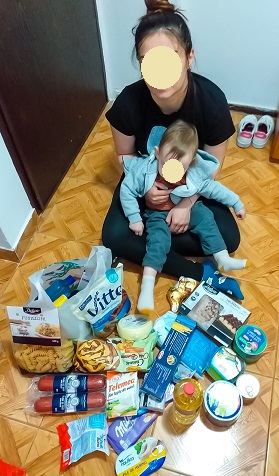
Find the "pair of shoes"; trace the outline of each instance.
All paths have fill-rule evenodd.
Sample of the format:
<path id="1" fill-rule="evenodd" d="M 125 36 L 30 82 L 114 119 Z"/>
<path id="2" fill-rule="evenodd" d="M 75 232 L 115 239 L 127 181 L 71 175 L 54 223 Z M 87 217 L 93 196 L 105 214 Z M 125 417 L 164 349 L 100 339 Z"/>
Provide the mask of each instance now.
<path id="1" fill-rule="evenodd" d="M 245 148 L 249 147 L 252 144 L 256 148 L 263 148 L 266 144 L 271 135 L 274 130 L 274 121 L 272 117 L 268 115 L 263 115 L 258 121 L 255 115 L 251 114 L 252 115 L 246 115 L 240 122 L 238 127 L 237 144 L 238 147 Z"/>

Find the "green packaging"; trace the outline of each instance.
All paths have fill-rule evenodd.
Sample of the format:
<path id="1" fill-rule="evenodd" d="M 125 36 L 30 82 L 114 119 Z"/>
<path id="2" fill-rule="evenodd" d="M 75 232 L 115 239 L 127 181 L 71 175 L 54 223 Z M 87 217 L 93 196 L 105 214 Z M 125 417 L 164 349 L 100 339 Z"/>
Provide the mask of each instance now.
<path id="1" fill-rule="evenodd" d="M 263 330 L 257 326 L 250 324 L 246 324 L 248 325 L 241 326 L 236 333 L 235 338 L 233 344 L 233 348 L 237 354 L 241 357 L 248 363 L 252 363 L 258 360 L 261 356 L 265 350 L 267 346 L 267 337 Z"/>

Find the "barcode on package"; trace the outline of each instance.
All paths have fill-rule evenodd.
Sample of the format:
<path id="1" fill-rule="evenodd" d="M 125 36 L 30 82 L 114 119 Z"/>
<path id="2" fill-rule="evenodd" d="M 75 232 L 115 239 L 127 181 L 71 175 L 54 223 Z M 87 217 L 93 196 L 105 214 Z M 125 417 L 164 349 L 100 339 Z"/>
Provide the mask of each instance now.
<path id="1" fill-rule="evenodd" d="M 64 451 L 63 454 L 63 463 L 67 462 L 70 458 L 70 449 L 68 449 Z"/>

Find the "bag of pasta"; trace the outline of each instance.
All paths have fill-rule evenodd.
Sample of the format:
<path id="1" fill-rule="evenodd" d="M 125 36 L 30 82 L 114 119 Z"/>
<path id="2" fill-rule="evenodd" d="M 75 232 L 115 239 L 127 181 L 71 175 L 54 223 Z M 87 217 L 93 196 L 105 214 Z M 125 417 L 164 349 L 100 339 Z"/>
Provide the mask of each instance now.
<path id="1" fill-rule="evenodd" d="M 72 367 L 75 353 L 73 341 L 71 340 L 63 340 L 60 346 L 49 346 L 25 344 L 15 344 L 14 349 L 14 356 L 16 361 L 20 368 L 32 373 L 63 373 L 68 371 Z"/>

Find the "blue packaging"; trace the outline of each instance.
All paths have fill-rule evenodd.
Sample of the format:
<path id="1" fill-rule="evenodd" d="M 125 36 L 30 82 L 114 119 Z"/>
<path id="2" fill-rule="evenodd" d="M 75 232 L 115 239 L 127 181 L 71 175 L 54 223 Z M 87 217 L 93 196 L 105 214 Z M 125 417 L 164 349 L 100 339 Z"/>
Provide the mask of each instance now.
<path id="1" fill-rule="evenodd" d="M 184 378 L 191 378 L 193 375 L 197 378 L 203 378 L 203 373 L 209 366 L 212 358 L 220 346 L 202 332 L 197 327 L 191 334 L 189 341 L 181 357 L 180 369 L 177 369 L 174 381 L 175 382 Z M 154 324 L 154 328 L 158 333 L 158 338 L 157 345 L 161 347 L 170 330 L 173 323 L 178 316 L 170 310 L 157 319 Z"/>
<path id="2" fill-rule="evenodd" d="M 71 291 L 71 286 L 76 280 L 73 276 L 69 275 L 67 278 L 63 279 L 58 279 L 52 283 L 49 287 L 45 289 L 46 294 L 49 296 L 52 301 L 54 301 L 60 297 L 63 293 L 67 298 L 71 295 L 72 289 Z"/>
<path id="3" fill-rule="evenodd" d="M 196 326 L 196 323 L 185 316 L 178 315 L 169 332 L 154 362 L 141 387 L 141 391 L 151 395 L 160 400 L 162 400 L 168 385 L 172 381 L 178 365 L 181 361 L 181 357 L 187 344 L 189 338 L 193 330 Z"/>

